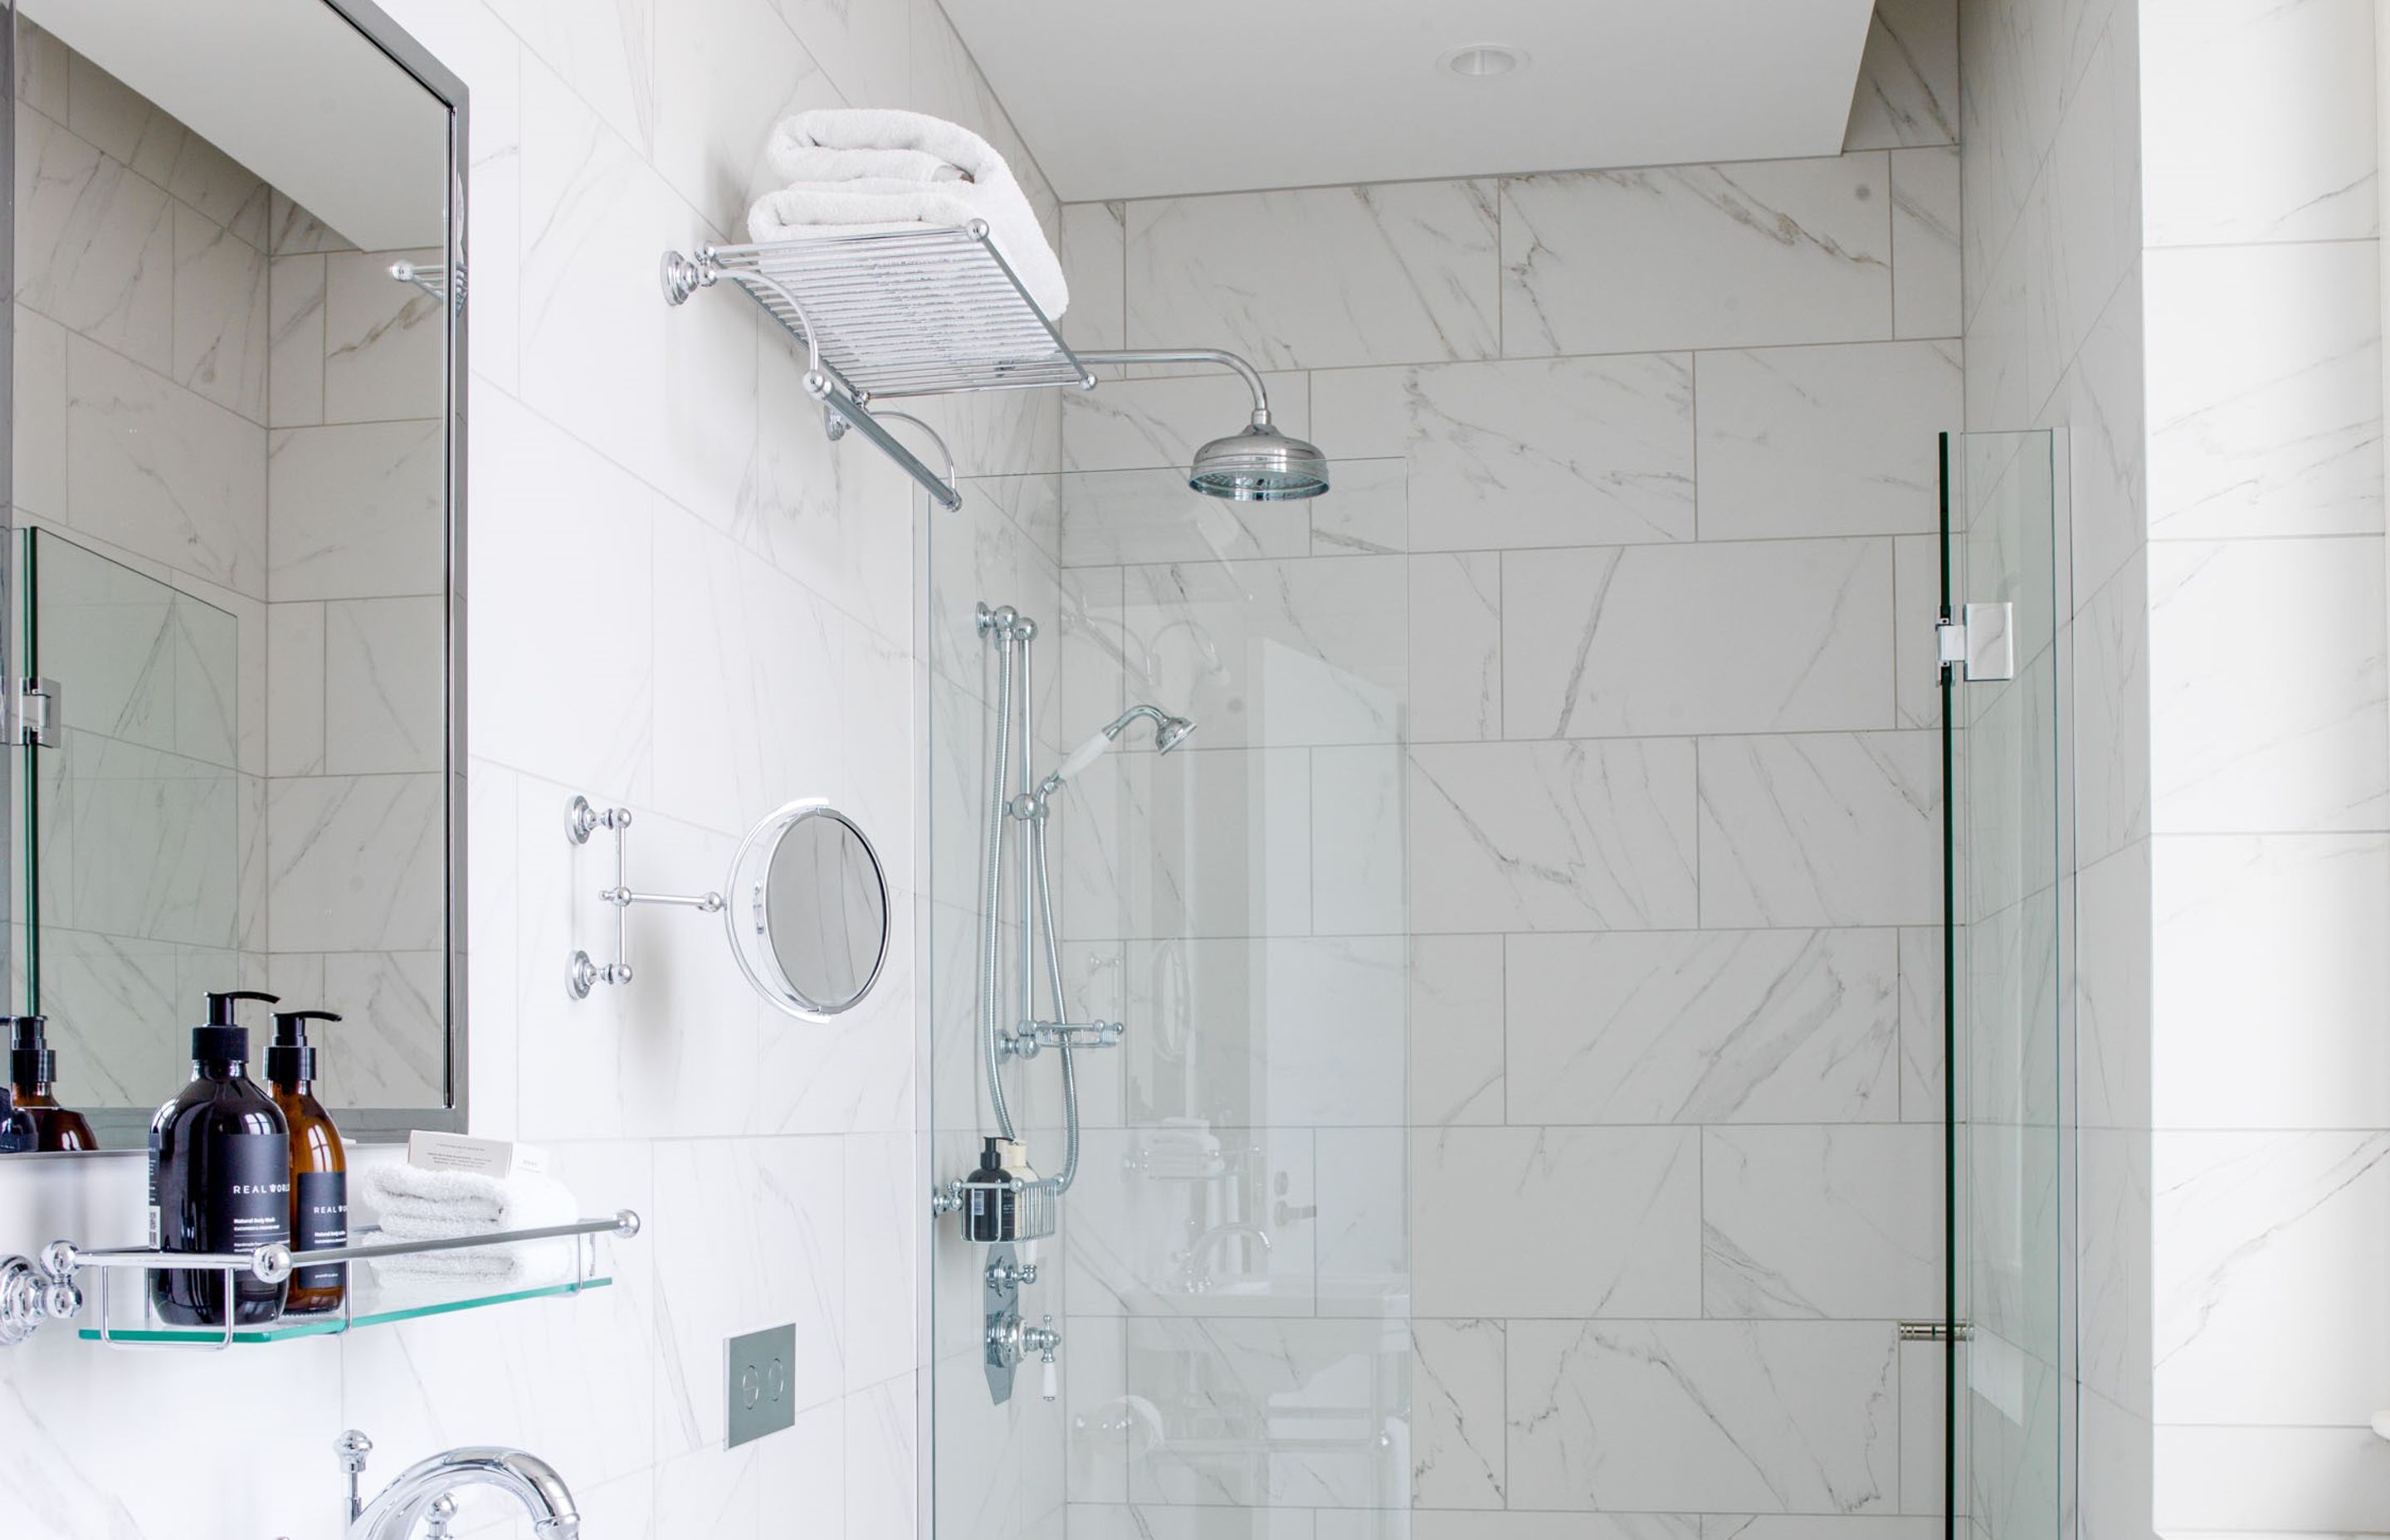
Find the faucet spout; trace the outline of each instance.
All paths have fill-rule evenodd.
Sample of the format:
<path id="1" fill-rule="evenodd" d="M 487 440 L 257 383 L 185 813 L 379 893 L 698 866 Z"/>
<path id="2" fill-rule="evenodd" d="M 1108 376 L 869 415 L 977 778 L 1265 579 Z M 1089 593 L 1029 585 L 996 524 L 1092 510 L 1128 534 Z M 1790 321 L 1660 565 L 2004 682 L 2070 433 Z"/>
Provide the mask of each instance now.
<path id="1" fill-rule="evenodd" d="M 536 1540 L 578 1540 L 580 1520 L 572 1495 L 559 1473 L 549 1464 L 522 1451 L 493 1446 L 473 1446 L 447 1450 L 411 1466 L 356 1516 L 348 1532 L 349 1540 L 406 1540 L 439 1501 L 456 1488 L 478 1485 L 498 1488 L 515 1498 L 531 1517 Z"/>

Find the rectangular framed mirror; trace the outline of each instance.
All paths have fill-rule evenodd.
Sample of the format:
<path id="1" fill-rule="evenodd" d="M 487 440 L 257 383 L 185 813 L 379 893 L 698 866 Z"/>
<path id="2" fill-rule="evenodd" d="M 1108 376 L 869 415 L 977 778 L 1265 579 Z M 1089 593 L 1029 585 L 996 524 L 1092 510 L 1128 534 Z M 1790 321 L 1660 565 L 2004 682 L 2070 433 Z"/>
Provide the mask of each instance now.
<path id="1" fill-rule="evenodd" d="M 365 0 L 20 0 L 12 7 L 11 448 L 7 471 L 8 1013 L 42 1017 L 59 1102 L 86 1113 L 104 1148 L 140 1148 L 151 1112 L 189 1077 L 188 1031 L 204 1020 L 206 991 L 257 989 L 341 1020 L 315 1025 L 321 1097 L 352 1138 L 465 1125 L 463 626 L 466 93 L 460 82 Z M 252 1073 L 262 1073 L 270 1007 L 248 1006 Z"/>

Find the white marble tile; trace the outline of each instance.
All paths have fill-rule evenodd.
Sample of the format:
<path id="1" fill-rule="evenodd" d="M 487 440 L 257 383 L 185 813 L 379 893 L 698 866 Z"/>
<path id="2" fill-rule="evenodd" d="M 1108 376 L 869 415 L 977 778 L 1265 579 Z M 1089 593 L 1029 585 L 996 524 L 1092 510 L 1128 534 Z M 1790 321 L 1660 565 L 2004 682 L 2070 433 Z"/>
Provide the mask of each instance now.
<path id="1" fill-rule="evenodd" d="M 1417 554 L 1408 558 L 1409 657 L 1409 740 L 1415 742 L 1493 740 L 1503 737 L 1502 559 L 1491 552 Z"/>
<path id="2" fill-rule="evenodd" d="M 17 116 L 17 296 L 19 302 L 161 375 L 173 372 L 173 205 L 161 187 L 45 117 L 20 109 Z"/>
<path id="3" fill-rule="evenodd" d="M 2390 1501 L 2390 1476 L 2383 1471 L 2378 1439 L 2367 1427 L 2160 1426 L 2154 1430 L 2152 1456 L 2154 1524 L 2159 1534 L 2188 1530 L 2193 1524 L 2272 1533 L 2362 1533 Z"/>
<path id="4" fill-rule="evenodd" d="M 1960 151 L 1951 147 L 1897 149 L 1890 156 L 1893 204 L 1894 336 L 1903 338 L 1946 338 L 1958 336 L 1962 328 Z"/>
<path id="5" fill-rule="evenodd" d="M 1390 1303 L 1407 1295 L 1410 1279 L 1410 1202 L 1405 1185 L 1388 1180 L 1389 1174 L 1405 1169 L 1409 1134 L 1400 1126 L 1318 1128 L 1314 1134 L 1315 1186 L 1308 1204 L 1291 1204 L 1282 1216 L 1273 1207 L 1272 1219 L 1311 1229 L 1317 1287 L 1314 1308 L 1319 1316 L 1380 1317 L 1387 1314 Z M 1393 1118 L 1400 1117 L 1401 1097 L 1385 1098 Z M 1322 1065 L 1319 1072 L 1331 1078 L 1335 1071 Z M 1307 1217 L 1301 1213 L 1305 1206 L 1317 1211 Z M 1353 1050 L 1355 1059 L 1370 1050 Z"/>
<path id="6" fill-rule="evenodd" d="M 173 217 L 173 378 L 211 400 L 261 424 L 266 420 L 268 332 L 267 262 L 259 250 L 206 218 L 178 205 Z"/>
<path id="7" fill-rule="evenodd" d="M 2162 543 L 2151 546 L 2149 645 L 2152 829 L 2160 833 L 2378 828 L 2390 806 L 2390 674 L 2385 674 L 2383 541 L 2366 538 Z"/>
<path id="8" fill-rule="evenodd" d="M 1147 659 L 1146 678 L 1132 681 L 1132 693 L 1197 721 L 1200 736 L 1190 743 L 1200 748 L 1391 743 L 1400 735 L 1407 676 L 1406 559 L 1398 555 L 1131 567 L 1124 571 L 1124 609 L 1118 618 L 1129 648 Z M 1073 745 L 1102 722 L 1063 724 L 1063 738 Z"/>
<path id="9" fill-rule="evenodd" d="M 1413 1402 L 1412 1453 L 1414 1502 L 1422 1508 L 1499 1508 L 1505 1499 L 1506 1438 L 1504 1323 L 1497 1319 L 1416 1320 L 1411 1374 Z"/>
<path id="10" fill-rule="evenodd" d="M 1311 781 L 1308 753 L 1301 750 L 1209 750 L 1190 745 L 1164 757 L 1111 755 L 1109 770 L 1091 770 L 1075 784 L 1087 815 L 1072 826 L 1061 882 L 1066 927 L 1081 936 L 1277 936 L 1304 934 L 1312 927 Z"/>
<path id="11" fill-rule="evenodd" d="M 388 268 L 395 259 L 434 263 L 442 259 L 438 250 L 427 250 L 404 252 L 335 253 L 325 258 L 324 357 L 321 366 L 324 421 L 355 423 L 438 417 L 443 409 L 446 359 L 445 316 L 442 304 L 416 286 L 392 279 Z"/>
<path id="12" fill-rule="evenodd" d="M 267 606 L 268 776 L 320 775 L 325 769 L 326 687 L 325 606 L 310 602 Z"/>
<path id="13" fill-rule="evenodd" d="M 269 265 L 267 420 L 274 428 L 316 425 L 324 420 L 324 378 L 326 353 L 327 259 L 321 252 L 273 258 Z"/>
<path id="14" fill-rule="evenodd" d="M 2256 5 L 2245 0 L 2204 0 L 2157 8 L 2139 19 L 2141 151 L 2148 244 L 2172 246 L 2369 237 L 2377 230 L 2372 7 L 2351 0 L 2311 0 L 2289 6 Z"/>
<path id="15" fill-rule="evenodd" d="M 1214 370 L 1104 380 L 1093 391 L 1064 393 L 1060 400 L 1064 469 L 1079 471 L 1167 470 L 1176 481 L 1197 449 L 1212 440 L 1241 430 L 1252 417 L 1252 390 L 1235 374 Z M 1293 437 L 1305 438 L 1311 432 L 1307 375 L 1272 370 L 1262 376 L 1274 423 Z M 1232 511 L 1299 523 L 1307 506 L 1281 504 Z M 1341 456 L 1353 451 L 1340 444 L 1329 453 Z"/>
<path id="16" fill-rule="evenodd" d="M 1505 1115 L 1503 938 L 1494 935 L 1420 935 L 1410 941 L 1409 1046 L 1410 1124 L 1417 1127 L 1503 1123 Z"/>
<path id="17" fill-rule="evenodd" d="M 1896 1343 L 1882 1323 L 1513 1321 L 1510 1328 L 1510 1480 L 1512 1504 L 1545 1508 L 1677 1511 L 1715 1508 L 1759 1513 L 1860 1514 L 1893 1510 L 1897 1475 Z"/>
<path id="18" fill-rule="evenodd" d="M 2153 1020 L 2163 1024 L 2150 1060 L 2157 1126 L 2197 1129 L 2369 1128 L 2390 1124 L 2390 1051 L 2378 1029 L 2380 1002 L 2390 993 L 2390 957 L 2374 943 L 2390 926 L 2390 836 L 2366 834 L 2162 837 L 2152 847 Z M 2253 1074 L 2247 1045 L 2252 1022 L 2267 1021 L 2261 1072 Z"/>
<path id="19" fill-rule="evenodd" d="M 66 412 L 67 520 L 72 526 L 128 550 L 254 597 L 262 597 L 265 584 L 267 478 L 263 456 L 264 430 L 77 335 L 69 339 Z"/>
<path id="20" fill-rule="evenodd" d="M 1940 1123 L 1946 1118 L 1944 1065 L 1946 1028 L 1944 931 L 1937 927 L 1903 927 L 1897 933 L 1899 1045 L 1900 1067 L 1899 1110 L 1902 1122 Z"/>
<path id="21" fill-rule="evenodd" d="M 654 39 L 655 132 L 650 159 L 659 172 L 709 223 L 739 242 L 747 240 L 746 215 L 755 199 L 775 183 L 764 149 L 775 123 L 796 111 L 843 107 L 868 99 L 843 96 L 792 31 L 774 0 L 677 0 L 658 17 Z"/>
<path id="22" fill-rule="evenodd" d="M 920 1233 L 912 1217 L 918 1194 L 928 1187 L 928 1174 L 919 1170 L 911 1133 L 857 1135 L 842 1141 L 845 1189 L 842 1211 L 845 1231 L 842 1248 L 845 1308 L 841 1348 L 847 1390 L 859 1391 L 908 1372 L 919 1359 L 916 1341 Z"/>
<path id="23" fill-rule="evenodd" d="M 2048 150 L 2018 241 L 2026 282 L 2026 398 L 2037 411 L 2133 265 L 2141 242 L 2137 58 L 2134 37 L 2111 26 L 2101 31 L 2089 46 Z"/>
<path id="24" fill-rule="evenodd" d="M 1893 691 L 1886 662 L 1892 641 L 1893 577 L 1891 542 L 1879 539 L 1727 542 L 1508 553 L 1502 559 L 1503 724 L 1511 735 L 1557 738 L 1779 731 L 1862 730 L 1892 725 Z M 1750 647 L 1748 628 L 1755 620 L 1767 632 L 1765 647 Z"/>
<path id="25" fill-rule="evenodd" d="M 434 1108 L 447 1104 L 446 1028 L 446 954 L 438 951 L 366 952 L 328 953 L 322 957 L 323 982 L 315 1001 L 343 1016 L 337 1043 L 325 1049 L 318 1095 L 328 1107 Z"/>
<path id="26" fill-rule="evenodd" d="M 430 597 L 333 600 L 323 606 L 324 768 L 335 775 L 439 770 L 446 760 L 445 600 Z"/>
<path id="27" fill-rule="evenodd" d="M 2068 511 L 2073 589 L 2079 597 L 2091 595 L 2144 545 L 2147 536 L 2143 287 L 2138 263 L 2120 284 L 2062 379 L 2062 397 L 2051 403 L 2051 416 L 2063 409 L 2072 472 Z"/>
<path id="28" fill-rule="evenodd" d="M 2152 1403 L 2151 1181 L 2149 1136 L 2135 1130 L 2085 1128 L 2077 1140 L 2078 1223 L 2075 1254 L 2079 1319 L 2078 1361 L 2084 1390 L 2146 1413 Z"/>
<path id="29" fill-rule="evenodd" d="M 1071 293 L 1071 304 L 1060 327 L 1066 343 L 1074 349 L 1121 348 L 1126 346 L 1126 204 L 1116 202 L 1066 203 L 1061 210 L 1058 249 Z"/>
<path id="30" fill-rule="evenodd" d="M 2084 602 L 2073 628 L 2075 673 L 2075 797 L 2077 858 L 2088 865 L 2147 836 L 2151 818 L 2148 567 L 2145 556 L 2137 554 L 2104 585 Z"/>
<path id="31" fill-rule="evenodd" d="M 1420 745 L 1411 751 L 1411 928 L 1421 932 L 1505 930 L 1627 930 L 1685 928 L 1697 924 L 1693 744 L 1688 739 L 1658 738 L 1565 744 Z"/>
<path id="32" fill-rule="evenodd" d="M 1616 357 L 1535 360 L 1326 372 L 1313 376 L 1313 419 L 1318 441 L 1331 455 L 1403 456 L 1409 468 L 1410 549 L 1462 549 L 1690 539 L 1694 531 L 1693 364 L 1683 353 Z"/>
<path id="33" fill-rule="evenodd" d="M 1131 346 L 1224 346 L 1266 368 L 1304 368 L 1494 356 L 1498 352 L 1495 187 L 1489 181 L 1406 183 L 1130 202 L 1127 208 L 1127 336 Z M 1346 254 L 1333 264 L 1304 259 L 1321 249 Z"/>
<path id="34" fill-rule="evenodd" d="M 276 778 L 267 789 L 267 843 L 274 943 L 284 950 L 320 952 L 364 949 L 429 951 L 442 945 L 445 871 L 442 779 L 434 774 Z"/>
<path id="35" fill-rule="evenodd" d="M 2390 1196 L 2390 1136 L 2376 1133 L 2160 1133 L 2152 1136 L 2152 1274 L 2153 1289 L 2154 1404 L 2160 1422 L 2362 1426 L 2372 1414 L 2384 1365 L 2390 1362 L 2390 1327 L 2367 1304 L 2390 1257 L 2377 1218 Z"/>
<path id="36" fill-rule="evenodd" d="M 1695 399 L 1699 418 L 1699 533 L 1703 539 L 1934 532 L 1938 521 L 1937 433 L 1959 427 L 1963 405 L 1959 346 L 1954 342 L 1900 342 L 1705 353 L 1697 362 Z"/>
<path id="37" fill-rule="evenodd" d="M 445 566 L 445 426 L 433 419 L 277 430 L 271 435 L 264 471 L 274 516 L 266 523 L 266 584 L 275 601 L 436 594 L 443 588 Z"/>
<path id="38" fill-rule="evenodd" d="M 1694 1130 L 1654 1128 L 1447 1128 L 1414 1132 L 1412 1142 L 1414 1307 L 1426 1315 L 1693 1316 L 1701 1313 L 1699 1136 Z"/>
<path id="39" fill-rule="evenodd" d="M 1509 1118 L 1523 1123 L 1641 1123 L 1884 1122 L 1897 1117 L 1895 959 L 1892 931 L 1762 930 L 1510 937 L 1500 999 L 1506 1023 Z"/>
<path id="40" fill-rule="evenodd" d="M 1959 140 L 1960 94 L 1959 6 L 1948 0 L 1879 0 L 1871 17 L 1844 146 L 1846 151 L 1913 146 L 1954 146 Z"/>
<path id="41" fill-rule="evenodd" d="M 13 307 L 12 503 L 18 508 L 62 521 L 67 508 L 67 451 L 68 334 L 63 327 L 19 303 Z"/>
<path id="42" fill-rule="evenodd" d="M 1939 735 L 1909 732 L 1709 739 L 1701 743 L 1701 923 L 1706 926 L 1929 924 L 1941 914 Z"/>
<path id="43" fill-rule="evenodd" d="M 656 8 L 651 0 L 610 0 L 594 9 L 561 0 L 493 0 L 492 8 L 520 38 L 527 50 L 560 76 L 618 135 L 644 149 L 653 146 L 657 110 L 655 53 Z M 525 93 L 526 138 L 537 129 L 548 105 Z"/>
<path id="44" fill-rule="evenodd" d="M 1836 1128 L 1763 1126 L 1704 1130 L 1702 1161 L 1704 1314 L 1712 1316 L 1828 1319 L 1918 1317 L 1931 1315 L 1942 1299 L 1941 1130 L 1931 1125 L 1886 1124 Z"/>
<path id="45" fill-rule="evenodd" d="M 1507 178 L 1501 185 L 1504 354 L 1513 356 L 1882 340 L 1892 333 L 1891 192 L 1886 157 L 1871 152 L 1837 158 Z"/>
<path id="46" fill-rule="evenodd" d="M 1402 749 L 1393 744 L 1315 750 L 1311 756 L 1312 930 L 1318 935 L 1395 936 L 1406 930 L 1407 853 L 1405 848 L 1407 765 Z"/>
<path id="47" fill-rule="evenodd" d="M 840 1141 L 820 1137 L 743 1140 L 671 1140 L 655 1146 L 658 1330 L 659 1453 L 668 1456 L 717 1444 L 723 1435 L 723 1337 L 784 1319 L 797 1326 L 795 1356 L 790 1366 L 790 1398 L 800 1409 L 835 1403 L 845 1396 L 841 1343 L 845 1314 L 840 1254 L 845 1198 Z"/>
<path id="48" fill-rule="evenodd" d="M 2155 251 L 2146 257 L 2148 527 L 2153 539 L 2379 533 L 2383 528 L 2383 468 L 2375 446 L 2383 424 L 2378 266 L 2371 245 L 2330 243 Z"/>

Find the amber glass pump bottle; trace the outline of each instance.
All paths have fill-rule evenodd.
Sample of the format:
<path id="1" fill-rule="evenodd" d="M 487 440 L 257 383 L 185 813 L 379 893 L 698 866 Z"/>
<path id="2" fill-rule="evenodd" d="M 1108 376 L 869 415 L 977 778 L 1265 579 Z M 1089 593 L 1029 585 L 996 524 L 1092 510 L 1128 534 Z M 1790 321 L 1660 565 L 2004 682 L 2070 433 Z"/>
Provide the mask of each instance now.
<path id="1" fill-rule="evenodd" d="M 36 1014 L 10 1018 L 11 1042 L 9 1079 L 17 1107 L 31 1115 L 36 1133 L 35 1149 L 45 1152 L 96 1149 L 97 1143 L 90 1124 L 82 1114 L 60 1105 L 53 1092 L 58 1054 L 45 1044 L 45 1017 Z"/>
<path id="2" fill-rule="evenodd" d="M 316 1074 L 316 1049 L 307 1039 L 309 1021 L 338 1022 L 338 1013 L 317 1010 L 275 1013 L 275 1038 L 265 1056 L 270 1093 L 289 1125 L 291 1202 L 290 1245 L 295 1254 L 344 1246 L 347 1241 L 347 1203 L 344 1147 L 334 1124 L 312 1090 Z M 298 1267 L 291 1277 L 287 1309 L 289 1314 L 314 1314 L 340 1308 L 349 1275 L 345 1264 Z"/>

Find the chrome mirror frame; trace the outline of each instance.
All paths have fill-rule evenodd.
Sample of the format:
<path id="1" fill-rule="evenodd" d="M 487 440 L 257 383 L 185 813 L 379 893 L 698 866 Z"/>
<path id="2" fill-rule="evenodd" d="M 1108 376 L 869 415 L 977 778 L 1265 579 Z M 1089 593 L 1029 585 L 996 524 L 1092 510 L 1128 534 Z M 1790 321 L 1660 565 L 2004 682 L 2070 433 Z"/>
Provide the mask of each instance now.
<path id="1" fill-rule="evenodd" d="M 884 865 L 871 840 L 854 820 L 822 798 L 789 802 L 758 823 L 740 842 L 730 865 L 724 914 L 726 935 L 740 972 L 754 990 L 777 1009 L 803 1020 L 825 1024 L 858 1007 L 870 994 L 886 966 L 893 927 L 893 903 Z M 788 978 L 771 944 L 764 897 L 773 853 L 803 824 L 817 818 L 830 819 L 850 835 L 867 859 L 877 892 L 880 929 L 877 951 L 867 972 L 851 996 L 839 1003 L 815 1001 Z"/>

